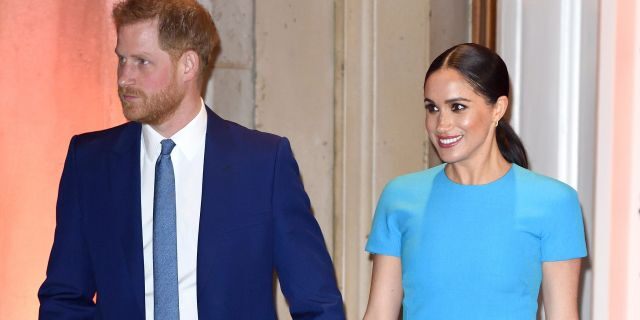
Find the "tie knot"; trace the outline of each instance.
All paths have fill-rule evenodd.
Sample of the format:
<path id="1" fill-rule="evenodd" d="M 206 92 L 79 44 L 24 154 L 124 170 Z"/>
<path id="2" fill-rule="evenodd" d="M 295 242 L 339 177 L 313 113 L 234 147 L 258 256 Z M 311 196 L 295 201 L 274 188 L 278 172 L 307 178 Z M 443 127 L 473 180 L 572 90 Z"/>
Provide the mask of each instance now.
<path id="1" fill-rule="evenodd" d="M 175 146 L 175 143 L 170 139 L 165 139 L 161 141 L 161 155 L 170 155 L 172 151 Z"/>

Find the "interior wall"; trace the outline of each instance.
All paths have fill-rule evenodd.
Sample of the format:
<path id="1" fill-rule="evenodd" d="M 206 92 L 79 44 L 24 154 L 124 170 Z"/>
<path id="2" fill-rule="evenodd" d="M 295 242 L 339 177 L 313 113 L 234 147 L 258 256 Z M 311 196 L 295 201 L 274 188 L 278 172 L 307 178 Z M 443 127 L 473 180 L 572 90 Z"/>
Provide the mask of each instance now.
<path id="1" fill-rule="evenodd" d="M 470 42 L 471 36 L 471 0 L 430 0 L 430 14 L 429 18 L 430 30 L 430 60 L 432 60 L 447 49 L 457 44 L 462 43 Z"/>
<path id="2" fill-rule="evenodd" d="M 400 8 L 391 2 L 348 1 L 330 2 L 305 2 L 282 0 L 268 3 L 254 2 L 254 45 L 255 105 L 253 126 L 258 129 L 286 136 L 290 139 L 317 219 L 323 231 L 326 243 L 334 259 L 340 287 L 344 293 L 346 308 L 351 318 L 361 317 L 367 300 L 370 262 L 364 250 L 364 242 L 369 229 L 373 206 L 382 187 L 393 176 L 425 167 L 425 148 L 422 99 L 422 80 L 428 60 L 428 5 L 423 1 L 411 1 Z M 231 34 L 244 29 L 247 20 L 229 19 L 228 6 L 213 0 L 214 17 L 222 34 L 224 58 L 225 41 L 237 41 L 238 37 L 224 36 L 225 20 L 235 22 L 227 25 Z M 221 76 L 209 89 L 214 99 L 227 90 L 215 89 L 234 87 L 222 83 L 228 80 L 223 73 L 214 72 L 214 77 Z M 278 314 L 281 319 L 290 319 L 283 297 L 278 295 Z M 347 158 L 355 148 L 371 150 L 361 159 Z M 346 179 L 338 174 L 346 165 L 354 169 Z M 349 276 L 349 270 L 357 270 L 359 281 Z M 243 11 L 249 12 L 250 3 L 244 0 Z M 218 62 L 217 68 L 238 64 Z M 357 225 L 345 224 L 345 220 L 357 221 Z M 349 206 L 347 202 L 357 211 L 341 210 Z M 341 143 L 355 137 L 347 146 Z M 228 54 L 226 60 L 233 60 L 233 54 Z M 365 192 L 366 198 L 354 196 Z M 358 181 L 368 181 L 362 186 Z M 342 118 L 346 111 L 348 118 Z"/>
<path id="3" fill-rule="evenodd" d="M 333 171 L 334 129 L 333 125 L 334 31 L 333 27 L 334 17 L 333 3 L 329 1 L 312 1 L 274 0 L 269 2 L 255 1 L 255 64 L 256 68 L 255 81 L 255 128 L 261 130 L 288 137 L 299 165 L 305 188 L 311 200 L 313 212 L 320 225 L 329 251 L 333 255 Z M 278 319 L 290 319 L 287 307 L 278 289 Z"/>
<path id="4" fill-rule="evenodd" d="M 221 40 L 221 48 L 211 77 L 206 87 L 204 99 L 207 104 L 222 117 L 240 124 L 249 128 L 254 128 L 255 90 L 255 15 L 254 0 L 236 0 L 232 1 L 216 0 L 198 0 L 201 4 L 211 12 Z"/>
<path id="5" fill-rule="evenodd" d="M 429 60 L 429 3 L 421 0 L 403 1 L 402 7 L 391 1 L 344 0 L 336 2 L 336 22 L 335 135 L 334 222 L 335 248 L 334 260 L 339 283 L 346 303 L 347 319 L 361 319 L 366 309 L 371 275 L 371 261 L 364 248 L 370 228 L 372 215 L 382 188 L 390 179 L 399 175 L 424 169 L 426 165 L 426 142 L 424 129 L 423 80 Z"/>

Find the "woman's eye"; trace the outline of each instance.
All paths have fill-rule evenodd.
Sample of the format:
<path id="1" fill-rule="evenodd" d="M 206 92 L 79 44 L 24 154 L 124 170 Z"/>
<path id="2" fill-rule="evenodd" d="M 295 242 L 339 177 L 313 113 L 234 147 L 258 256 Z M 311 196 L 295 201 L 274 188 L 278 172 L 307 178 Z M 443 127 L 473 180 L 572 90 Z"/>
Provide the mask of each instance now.
<path id="1" fill-rule="evenodd" d="M 439 111 L 438 107 L 433 104 L 426 104 L 425 106 L 426 110 L 430 113 L 438 112 Z"/>
<path id="2" fill-rule="evenodd" d="M 452 111 L 461 111 L 467 108 L 466 107 L 466 106 L 461 104 L 455 103 L 452 106 Z"/>

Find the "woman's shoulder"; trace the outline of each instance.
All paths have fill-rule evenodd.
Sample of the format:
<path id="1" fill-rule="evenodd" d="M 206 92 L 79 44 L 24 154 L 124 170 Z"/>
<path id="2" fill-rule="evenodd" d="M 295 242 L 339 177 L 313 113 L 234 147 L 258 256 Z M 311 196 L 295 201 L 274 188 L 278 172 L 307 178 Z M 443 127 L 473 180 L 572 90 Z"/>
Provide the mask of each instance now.
<path id="1" fill-rule="evenodd" d="M 427 169 L 398 176 L 389 181 L 386 188 L 399 189 L 422 188 L 427 185 L 432 184 L 434 179 L 438 174 L 444 170 L 445 163 L 437 166 Z"/>
<path id="2" fill-rule="evenodd" d="M 394 198 L 411 199 L 415 196 L 421 197 L 430 190 L 434 180 L 444 169 L 444 165 L 438 165 L 438 166 L 420 171 L 398 176 L 389 181 L 385 186 L 382 194 L 384 198 Z"/>
<path id="3" fill-rule="evenodd" d="M 549 200 L 565 200 L 570 199 L 572 200 L 577 198 L 577 193 L 574 188 L 567 184 L 554 178 L 526 169 L 514 164 L 517 186 L 516 190 L 521 191 L 530 196 L 535 196 L 542 197 Z"/>

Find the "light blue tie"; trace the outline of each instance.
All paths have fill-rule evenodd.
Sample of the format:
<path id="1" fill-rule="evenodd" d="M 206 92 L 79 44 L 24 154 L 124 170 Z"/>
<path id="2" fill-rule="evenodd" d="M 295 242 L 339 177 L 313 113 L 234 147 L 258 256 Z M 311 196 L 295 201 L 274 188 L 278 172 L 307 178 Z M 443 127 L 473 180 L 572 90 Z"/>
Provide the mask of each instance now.
<path id="1" fill-rule="evenodd" d="M 156 163 L 154 193 L 153 216 L 153 265 L 154 287 L 154 320 L 179 320 L 179 306 L 177 263 L 176 216 L 176 204 L 174 171 L 170 154 L 175 146 L 174 142 L 169 139 L 161 140 L 162 150 Z"/>

